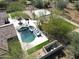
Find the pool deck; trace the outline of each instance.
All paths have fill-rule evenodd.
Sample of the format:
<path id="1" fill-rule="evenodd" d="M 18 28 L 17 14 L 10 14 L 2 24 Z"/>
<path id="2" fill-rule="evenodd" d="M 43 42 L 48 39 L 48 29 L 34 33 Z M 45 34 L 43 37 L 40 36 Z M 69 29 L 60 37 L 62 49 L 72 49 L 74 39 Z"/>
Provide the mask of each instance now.
<path id="1" fill-rule="evenodd" d="M 16 30 L 17 35 L 21 44 L 22 49 L 25 51 L 29 49 L 42 43 L 48 40 L 48 38 L 39 30 L 40 31 L 42 36 L 40 37 L 35 37 L 35 38 L 32 42 L 28 43 L 22 41 L 20 34 L 17 30 L 18 24 L 18 20 L 13 19 L 9 18 L 10 24 L 11 22 L 14 26 Z M 36 23 L 37 25 L 37 21 L 33 20 L 29 20 L 29 25 L 31 25 L 35 27 L 36 28 L 37 28 Z M 28 21 L 22 20 L 23 23 L 28 24 Z"/>

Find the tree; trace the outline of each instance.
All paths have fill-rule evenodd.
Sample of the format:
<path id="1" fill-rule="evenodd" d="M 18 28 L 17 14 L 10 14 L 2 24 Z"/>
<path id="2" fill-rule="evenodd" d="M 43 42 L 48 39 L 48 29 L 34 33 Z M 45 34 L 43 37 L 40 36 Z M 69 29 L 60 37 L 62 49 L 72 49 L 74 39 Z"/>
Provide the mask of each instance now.
<path id="1" fill-rule="evenodd" d="M 48 8 L 50 4 L 50 0 L 31 0 L 32 4 L 36 7 L 41 9 L 42 8 Z"/>
<path id="2" fill-rule="evenodd" d="M 75 4 L 76 9 L 79 11 L 79 1 L 76 1 Z"/>
<path id="3" fill-rule="evenodd" d="M 43 2 L 43 0 L 33 0 L 32 2 L 35 7 L 40 8 L 40 9 L 44 7 Z"/>
<path id="4" fill-rule="evenodd" d="M 60 9 L 62 9 L 66 8 L 67 3 L 68 5 L 68 0 L 64 1 L 66 0 L 58 0 L 56 3 L 56 7 Z"/>
<path id="5" fill-rule="evenodd" d="M 69 2 L 73 3 L 75 1 L 79 1 L 77 0 L 69 0 Z"/>
<path id="6" fill-rule="evenodd" d="M 19 2 L 23 4 L 27 4 L 26 3 L 27 0 L 16 0 Z"/>
<path id="7" fill-rule="evenodd" d="M 5 0 L 1 0 L 0 3 L 0 8 L 5 9 L 6 9 L 8 4 Z"/>
<path id="8" fill-rule="evenodd" d="M 73 32 L 69 34 L 69 37 L 71 41 L 70 40 L 71 44 L 71 45 L 73 49 L 74 54 L 76 59 L 79 59 L 79 33 L 77 32 Z"/>
<path id="9" fill-rule="evenodd" d="M 18 2 L 12 2 L 11 4 L 10 2 L 7 8 L 7 11 L 10 12 L 21 11 L 25 9 L 25 5 Z"/>

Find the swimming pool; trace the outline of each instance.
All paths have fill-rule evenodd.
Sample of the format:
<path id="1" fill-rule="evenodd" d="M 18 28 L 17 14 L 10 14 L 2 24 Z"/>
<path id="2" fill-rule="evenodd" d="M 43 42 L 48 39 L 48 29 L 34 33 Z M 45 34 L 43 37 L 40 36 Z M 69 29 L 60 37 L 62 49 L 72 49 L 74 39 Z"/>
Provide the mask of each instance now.
<path id="1" fill-rule="evenodd" d="M 35 39 L 35 35 L 28 29 L 24 29 L 26 30 L 22 30 L 20 33 L 22 41 L 27 43 L 31 42 Z"/>

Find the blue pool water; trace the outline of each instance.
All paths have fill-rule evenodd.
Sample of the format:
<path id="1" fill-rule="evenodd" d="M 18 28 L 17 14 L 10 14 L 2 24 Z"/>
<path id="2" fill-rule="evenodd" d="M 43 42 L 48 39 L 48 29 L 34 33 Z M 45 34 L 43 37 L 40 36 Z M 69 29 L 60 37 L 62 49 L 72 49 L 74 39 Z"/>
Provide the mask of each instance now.
<path id="1" fill-rule="evenodd" d="M 21 34 L 21 38 L 23 42 L 27 42 L 27 43 L 31 42 L 35 39 L 35 35 L 28 29 L 26 29 L 20 32 Z"/>

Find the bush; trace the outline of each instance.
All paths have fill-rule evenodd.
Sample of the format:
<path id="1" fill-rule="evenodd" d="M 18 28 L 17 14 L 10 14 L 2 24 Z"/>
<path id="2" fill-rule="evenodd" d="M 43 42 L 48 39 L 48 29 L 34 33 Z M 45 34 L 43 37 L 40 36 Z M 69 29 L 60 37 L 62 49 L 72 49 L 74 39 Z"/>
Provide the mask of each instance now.
<path id="1" fill-rule="evenodd" d="M 25 9 L 25 5 L 18 2 L 13 2 L 9 4 L 7 8 L 7 11 L 10 12 L 21 11 Z"/>
<path id="2" fill-rule="evenodd" d="M 42 0 L 33 0 L 32 2 L 35 7 L 40 8 L 40 9 L 44 7 L 43 2 Z"/>
<path id="3" fill-rule="evenodd" d="M 79 11 L 79 1 L 76 1 L 75 4 L 76 9 Z"/>
<path id="4" fill-rule="evenodd" d="M 73 3 L 75 1 L 79 1 L 77 0 L 69 0 L 69 2 Z"/>
<path id="5" fill-rule="evenodd" d="M 56 4 L 59 9 L 63 9 L 67 7 L 66 6 L 68 2 L 69 1 L 60 0 L 59 1 L 58 0 Z"/>
<path id="6" fill-rule="evenodd" d="M 32 0 L 33 5 L 36 7 L 41 9 L 42 8 L 48 8 L 48 4 L 49 6 L 50 2 L 46 0 Z"/>
<path id="7" fill-rule="evenodd" d="M 73 48 L 72 53 L 73 51 L 76 58 L 78 57 L 79 59 L 79 45 L 78 47 L 79 43 L 79 33 L 77 32 L 73 32 L 69 34 L 69 36 L 72 48 Z"/>
<path id="8" fill-rule="evenodd" d="M 56 15 L 60 15 L 64 12 L 59 9 L 56 9 L 56 8 L 52 10 L 52 13 Z"/>
<path id="9" fill-rule="evenodd" d="M 25 13 L 19 12 L 13 12 L 15 13 L 11 13 L 11 17 L 13 18 L 17 17 L 21 17 L 25 19 L 31 18 Z"/>
<path id="10" fill-rule="evenodd" d="M 0 1 L 0 8 L 2 8 L 6 9 L 8 4 L 5 0 L 1 0 L 3 1 Z"/>
<path id="11" fill-rule="evenodd" d="M 23 4 L 27 4 L 26 3 L 27 0 L 16 0 L 19 2 Z"/>

